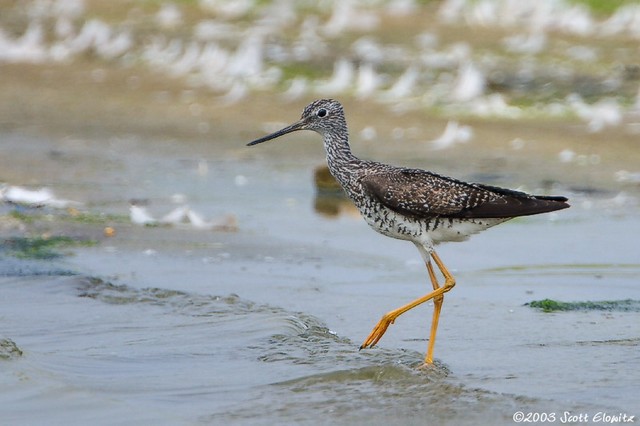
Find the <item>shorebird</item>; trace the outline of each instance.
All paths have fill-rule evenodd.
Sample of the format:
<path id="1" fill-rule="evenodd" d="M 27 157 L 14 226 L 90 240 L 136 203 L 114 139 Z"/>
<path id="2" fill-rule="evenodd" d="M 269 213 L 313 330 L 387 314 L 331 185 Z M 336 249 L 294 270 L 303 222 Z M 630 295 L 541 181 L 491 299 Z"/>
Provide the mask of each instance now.
<path id="1" fill-rule="evenodd" d="M 304 109 L 300 120 L 278 131 L 249 143 L 248 146 L 259 144 L 298 130 L 312 130 L 323 136 L 329 170 L 356 206 L 367 223 L 376 231 L 389 237 L 413 242 L 421 254 L 427 269 L 433 291 L 385 314 L 365 340 L 360 349 L 372 347 L 378 343 L 388 328 L 400 315 L 421 304 L 433 299 L 434 308 L 425 364 L 432 364 L 434 347 L 439 318 L 445 294 L 453 288 L 456 281 L 433 248 L 439 243 L 466 240 L 471 235 L 516 217 L 550 212 L 570 207 L 567 198 L 560 196 L 542 196 L 476 183 L 468 183 L 420 169 L 399 167 L 357 158 L 350 149 L 346 119 L 342 105 L 334 99 L 321 99 L 313 102 Z M 440 285 L 433 266 L 432 260 L 444 278 L 444 283 Z"/>

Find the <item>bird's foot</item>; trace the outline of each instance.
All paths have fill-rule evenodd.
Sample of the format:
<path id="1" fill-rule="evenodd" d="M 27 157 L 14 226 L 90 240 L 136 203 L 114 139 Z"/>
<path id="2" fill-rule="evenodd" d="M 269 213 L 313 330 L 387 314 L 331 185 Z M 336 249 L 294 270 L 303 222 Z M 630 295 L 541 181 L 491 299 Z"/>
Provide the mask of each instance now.
<path id="1" fill-rule="evenodd" d="M 432 360 L 425 360 L 423 363 L 417 366 L 417 370 L 426 371 L 432 370 L 437 368 L 434 364 Z"/>
<path id="2" fill-rule="evenodd" d="M 434 361 L 424 360 L 421 364 L 417 365 L 416 370 L 422 374 L 426 374 L 433 378 L 443 378 L 447 377 L 450 373 L 449 368 L 445 364 L 438 360 Z"/>
<path id="3" fill-rule="evenodd" d="M 388 327 L 395 321 L 395 317 L 385 314 L 377 324 L 361 346 L 360 345 L 360 350 L 366 348 L 370 348 L 376 345 L 385 333 Z"/>

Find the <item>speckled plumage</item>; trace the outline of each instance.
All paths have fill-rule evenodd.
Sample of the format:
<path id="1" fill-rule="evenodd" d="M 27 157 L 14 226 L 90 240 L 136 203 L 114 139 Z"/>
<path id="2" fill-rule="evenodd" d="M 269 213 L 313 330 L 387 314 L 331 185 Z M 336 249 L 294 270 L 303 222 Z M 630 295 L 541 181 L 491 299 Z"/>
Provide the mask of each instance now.
<path id="1" fill-rule="evenodd" d="M 375 345 L 395 318 L 418 304 L 433 299 L 436 306 L 428 351 L 425 362 L 431 364 L 434 341 L 443 294 L 451 289 L 456 282 L 435 253 L 434 245 L 441 242 L 465 240 L 471 235 L 518 216 L 531 215 L 563 209 L 569 207 L 564 197 L 530 195 L 525 193 L 481 184 L 464 182 L 423 170 L 392 166 L 377 162 L 362 160 L 353 155 L 349 146 L 347 125 L 342 105 L 333 99 L 321 99 L 313 102 L 305 108 L 299 121 L 279 131 L 250 143 L 255 145 L 297 130 L 313 130 L 323 136 L 329 169 L 359 210 L 365 220 L 374 230 L 390 237 L 412 241 L 420 251 L 428 267 L 434 291 L 429 294 L 385 315 L 361 347 L 369 347 Z M 441 287 L 432 271 L 431 258 L 436 263 L 445 278 L 445 285 Z"/>

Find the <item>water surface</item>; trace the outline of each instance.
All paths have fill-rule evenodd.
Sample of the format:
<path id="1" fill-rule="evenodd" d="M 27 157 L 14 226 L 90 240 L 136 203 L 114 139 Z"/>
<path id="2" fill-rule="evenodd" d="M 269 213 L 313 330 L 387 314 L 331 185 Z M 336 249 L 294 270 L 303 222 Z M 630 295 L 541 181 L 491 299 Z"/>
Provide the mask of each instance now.
<path id="1" fill-rule="evenodd" d="M 345 213 L 333 218 L 317 212 L 311 169 L 322 157 L 299 161 L 209 157 L 189 154 L 177 158 L 171 145 L 151 153 L 143 149 L 112 157 L 112 168 L 80 169 L 82 180 L 61 175 L 53 188 L 63 196 L 84 201 L 88 210 L 127 216 L 129 198 L 147 198 L 149 211 L 160 216 L 176 206 L 171 196 L 178 193 L 207 218 L 230 212 L 238 217 L 238 232 L 201 231 L 188 226 L 144 227 L 117 220 L 115 238 L 100 238 L 96 246 L 73 248 L 73 255 L 52 261 L 20 260 L 3 253 L 0 262 L 1 338 L 12 340 L 24 354 L 4 361 L 0 396 L 4 422 L 12 424 L 139 424 L 146 421 L 161 424 L 390 424 L 511 424 L 514 412 L 637 413 L 640 329 L 637 311 L 578 311 L 545 313 L 524 304 L 547 298 L 564 301 L 640 300 L 640 264 L 637 257 L 637 211 L 615 212 L 606 196 L 597 198 L 567 190 L 574 207 L 557 214 L 513 220 L 462 243 L 442 246 L 438 251 L 459 282 L 445 298 L 435 355 L 435 368 L 417 370 L 423 358 L 431 317 L 431 306 L 421 306 L 399 318 L 374 350 L 357 350 L 381 314 L 429 291 L 428 276 L 413 245 L 376 235 L 360 218 Z M 52 214 L 50 229 L 100 236 L 103 224 L 70 225 Z M 46 145 L 52 141 L 32 139 L 29 143 Z M 16 207 L 4 205 L 4 214 Z"/>

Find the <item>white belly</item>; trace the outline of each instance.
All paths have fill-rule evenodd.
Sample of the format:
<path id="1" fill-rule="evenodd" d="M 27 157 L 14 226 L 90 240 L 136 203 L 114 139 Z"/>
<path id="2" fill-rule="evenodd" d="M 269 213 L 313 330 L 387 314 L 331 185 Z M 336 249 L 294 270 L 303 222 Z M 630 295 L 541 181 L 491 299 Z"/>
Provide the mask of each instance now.
<path id="1" fill-rule="evenodd" d="M 361 210 L 362 216 L 371 227 L 378 232 L 389 237 L 434 245 L 443 242 L 464 241 L 472 235 L 508 220 L 508 218 L 474 219 L 466 219 L 434 218 L 426 219 L 409 217 L 397 213 L 383 206 L 373 213 Z"/>

